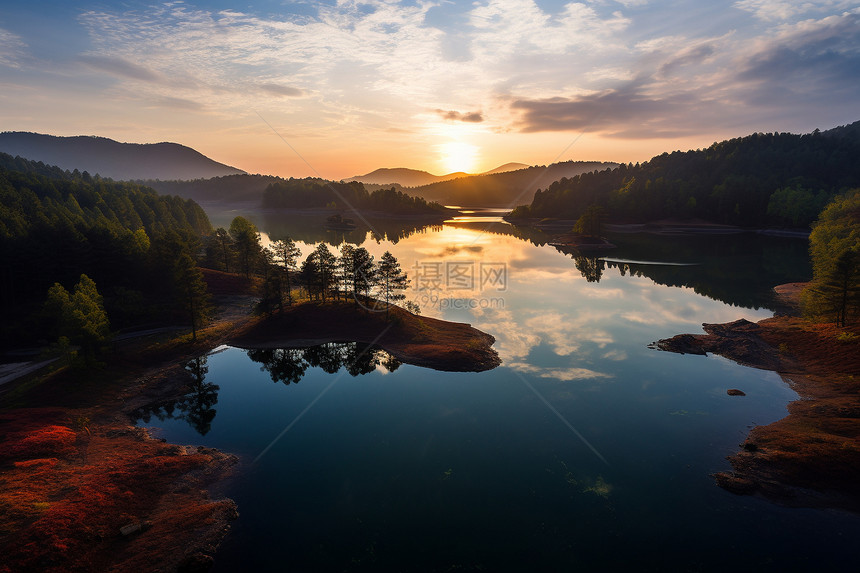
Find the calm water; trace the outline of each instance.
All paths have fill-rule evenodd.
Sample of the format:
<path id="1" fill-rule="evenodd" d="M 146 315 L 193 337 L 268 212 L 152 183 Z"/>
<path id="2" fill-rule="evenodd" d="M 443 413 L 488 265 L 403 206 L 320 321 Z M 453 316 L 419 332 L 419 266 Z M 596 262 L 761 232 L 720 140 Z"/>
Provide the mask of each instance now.
<path id="1" fill-rule="evenodd" d="M 490 233 L 470 221 L 395 235 L 396 243 L 369 235 L 355 239 L 377 256 L 391 249 L 420 288 L 408 292 L 427 315 L 471 323 L 494 336 L 504 365 L 485 373 L 444 373 L 396 363 L 382 351 L 351 345 L 331 345 L 304 350 L 251 352 L 225 347 L 191 365 L 198 379 L 197 391 L 176 404 L 154 409 L 139 423 L 157 428 L 171 442 L 201 444 L 240 454 L 244 463 L 225 493 L 237 501 L 241 515 L 218 555 L 217 571 L 324 571 L 725 570 L 835 570 L 853 558 L 860 519 L 832 512 L 782 508 L 758 499 L 734 496 L 715 486 L 709 474 L 730 468 L 725 457 L 735 451 L 751 426 L 780 419 L 795 394 L 773 373 L 741 367 L 718 357 L 681 356 L 647 349 L 649 342 L 683 332 L 701 332 L 701 323 L 767 317 L 769 285 L 806 278 L 803 241 L 747 236 L 708 238 L 617 237 L 612 263 L 566 256 L 536 237 L 496 224 Z M 274 240 L 286 230 L 262 218 L 258 223 Z M 746 397 L 727 397 L 728 388 L 744 389 Z M 638 264 L 625 261 L 645 261 L 685 265 Z"/>

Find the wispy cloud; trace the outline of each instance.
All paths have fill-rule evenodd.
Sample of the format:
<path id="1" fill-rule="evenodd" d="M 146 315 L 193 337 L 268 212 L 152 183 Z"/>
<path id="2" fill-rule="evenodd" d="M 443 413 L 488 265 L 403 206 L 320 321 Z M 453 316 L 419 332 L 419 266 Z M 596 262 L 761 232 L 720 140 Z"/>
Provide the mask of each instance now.
<path id="1" fill-rule="evenodd" d="M 849 0 L 807 0 L 803 1 L 791 0 L 740 0 L 733 5 L 738 8 L 752 13 L 759 19 L 770 22 L 777 21 L 785 21 L 797 16 L 818 12 L 829 11 L 840 11 L 856 7 L 856 2 Z"/>
<path id="2" fill-rule="evenodd" d="M 26 52 L 27 45 L 19 36 L 7 30 L 0 28 L 0 66 L 4 66 L 14 68 L 20 67 Z"/>
<path id="3" fill-rule="evenodd" d="M 134 63 L 123 58 L 97 55 L 80 55 L 78 60 L 93 69 L 105 72 L 112 75 L 147 82 L 159 82 L 163 80 L 162 77 L 144 66 Z"/>
<path id="4" fill-rule="evenodd" d="M 302 97 L 306 95 L 305 91 L 294 87 L 270 83 L 266 83 L 259 86 L 261 90 L 269 94 L 282 97 Z"/>

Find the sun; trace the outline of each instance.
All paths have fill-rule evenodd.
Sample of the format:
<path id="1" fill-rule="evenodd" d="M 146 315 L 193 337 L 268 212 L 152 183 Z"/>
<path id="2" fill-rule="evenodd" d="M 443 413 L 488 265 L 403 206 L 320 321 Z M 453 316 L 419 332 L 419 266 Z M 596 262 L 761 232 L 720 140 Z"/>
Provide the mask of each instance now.
<path id="1" fill-rule="evenodd" d="M 440 161 L 447 173 L 458 172 L 462 172 L 471 173 L 475 168 L 478 156 L 478 147 L 461 141 L 451 141 L 439 145 Z"/>

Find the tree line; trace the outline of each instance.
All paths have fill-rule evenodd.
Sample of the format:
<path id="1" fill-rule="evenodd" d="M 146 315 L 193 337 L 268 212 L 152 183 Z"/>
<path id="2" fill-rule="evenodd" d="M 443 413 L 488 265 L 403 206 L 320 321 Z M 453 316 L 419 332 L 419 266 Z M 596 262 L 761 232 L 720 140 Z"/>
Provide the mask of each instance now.
<path id="1" fill-rule="evenodd" d="M 545 189 L 537 191 L 531 204 L 517 207 L 510 215 L 514 218 L 549 217 L 578 219 L 589 207 L 599 206 L 615 221 L 644 222 L 668 217 L 699 218 L 719 223 L 743 226 L 807 227 L 813 222 L 826 204 L 835 196 L 860 185 L 860 126 L 859 122 L 842 128 L 802 135 L 783 133 L 759 133 L 716 143 L 706 149 L 662 154 L 640 164 L 623 164 L 617 168 L 588 173 L 554 182 Z"/>
<path id="2" fill-rule="evenodd" d="M 320 208 L 343 209 L 363 209 L 402 214 L 422 214 L 445 213 L 445 208 L 434 201 L 429 203 L 421 197 L 413 197 L 394 188 L 382 188 L 369 193 L 362 183 L 355 181 L 347 183 L 329 182 L 318 179 L 292 179 L 273 182 L 263 191 L 263 208 Z"/>
<path id="3" fill-rule="evenodd" d="M 342 244 L 339 251 L 334 252 L 322 241 L 302 260 L 302 252 L 290 237 L 282 238 L 263 248 L 257 227 L 240 215 L 232 221 L 229 229 L 219 228 L 211 236 L 206 247 L 206 264 L 217 270 L 240 273 L 248 277 L 259 277 L 261 293 L 260 311 L 271 314 L 276 310 L 281 312 L 299 299 L 320 302 L 353 300 L 356 304 L 374 305 L 377 299 L 382 302 L 387 314 L 389 305 L 406 298 L 402 291 L 408 288 L 409 280 L 396 258 L 387 250 L 377 262 L 367 249 L 347 243 Z M 407 303 L 406 308 L 413 312 L 420 310 L 412 303 Z"/>
<path id="4" fill-rule="evenodd" d="M 153 190 L 133 183 L 117 182 L 0 153 L 0 275 L 0 304 L 5 317 L 2 342 L 24 344 L 65 337 L 91 354 L 93 344 L 84 332 L 104 332 L 102 316 L 84 309 L 102 306 L 114 331 L 143 321 L 180 319 L 187 314 L 180 290 L 205 288 L 195 258 L 202 246 L 201 235 L 212 231 L 206 214 L 194 201 L 158 194 Z"/>

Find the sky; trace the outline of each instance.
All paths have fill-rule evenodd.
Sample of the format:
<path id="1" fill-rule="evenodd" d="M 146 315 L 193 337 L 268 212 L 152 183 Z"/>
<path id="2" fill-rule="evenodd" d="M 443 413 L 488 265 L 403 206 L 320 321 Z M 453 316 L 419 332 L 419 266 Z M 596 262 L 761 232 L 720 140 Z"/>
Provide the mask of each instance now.
<path id="1" fill-rule="evenodd" d="M 0 8 L 0 131 L 29 131 L 58 135 L 97 135 L 135 144 L 171 141 L 187 145 L 214 159 L 249 172 L 298 177 L 346 178 L 382 167 L 407 167 L 441 174 L 461 170 L 476 173 L 510 162 L 540 165 L 569 160 L 639 162 L 666 151 L 704 148 L 716 141 L 757 132 L 807 132 L 860 121 L 860 2 L 836 0 L 605 0 L 583 1 L 538 0 L 416 1 L 376 0 L 279 1 L 89 2 L 4 0 Z"/>

